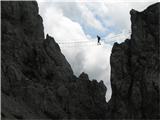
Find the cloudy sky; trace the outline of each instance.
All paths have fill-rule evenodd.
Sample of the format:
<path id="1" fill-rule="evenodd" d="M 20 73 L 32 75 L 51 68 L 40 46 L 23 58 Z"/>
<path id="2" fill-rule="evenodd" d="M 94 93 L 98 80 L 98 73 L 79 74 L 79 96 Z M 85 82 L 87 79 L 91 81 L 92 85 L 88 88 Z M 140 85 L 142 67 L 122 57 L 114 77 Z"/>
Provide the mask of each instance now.
<path id="1" fill-rule="evenodd" d="M 52 36 L 60 46 L 62 52 L 71 65 L 75 75 L 79 76 L 82 71 L 88 73 L 90 79 L 97 79 L 98 81 L 103 80 L 107 88 L 106 100 L 108 101 L 111 97 L 110 76 L 110 56 L 112 47 L 114 42 L 118 42 L 118 43 L 122 42 L 127 38 L 129 38 L 130 34 L 130 30 L 131 24 L 129 11 L 134 8 L 139 11 L 143 10 L 149 5 L 156 2 L 158 0 L 138 0 L 137 2 L 130 0 L 67 0 L 38 0 L 39 8 L 39 12 L 43 19 L 45 34 L 48 34 Z M 101 36 L 101 45 L 97 45 L 97 35 Z"/>

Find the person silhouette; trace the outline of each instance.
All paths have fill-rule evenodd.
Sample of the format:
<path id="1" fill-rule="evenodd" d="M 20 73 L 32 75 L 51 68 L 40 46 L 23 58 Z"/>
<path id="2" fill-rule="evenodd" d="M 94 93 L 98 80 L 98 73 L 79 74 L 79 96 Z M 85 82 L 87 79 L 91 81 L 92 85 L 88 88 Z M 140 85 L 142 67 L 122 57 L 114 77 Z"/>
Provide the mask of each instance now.
<path id="1" fill-rule="evenodd" d="M 97 40 L 98 38 L 97 45 L 101 45 L 100 40 L 101 40 L 100 36 L 97 35 Z"/>

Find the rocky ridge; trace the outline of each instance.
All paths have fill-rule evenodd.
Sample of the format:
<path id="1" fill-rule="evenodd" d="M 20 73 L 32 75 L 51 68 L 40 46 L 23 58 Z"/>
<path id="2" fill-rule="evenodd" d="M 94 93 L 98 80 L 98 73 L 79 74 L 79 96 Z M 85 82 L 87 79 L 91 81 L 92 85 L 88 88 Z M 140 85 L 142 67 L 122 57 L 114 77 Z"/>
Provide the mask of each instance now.
<path id="1" fill-rule="evenodd" d="M 1 76 L 2 91 L 1 95 L 2 101 L 2 112 L 1 110 L 2 119 L 35 119 L 33 118 L 42 119 L 61 119 L 78 118 L 76 119 L 85 118 L 104 118 L 106 110 L 107 110 L 105 98 L 106 88 L 102 81 L 98 83 L 96 80 L 90 81 L 87 74 L 82 73 L 79 78 L 75 77 L 71 68 L 69 64 L 62 53 L 58 45 L 52 37 L 48 35 L 44 39 L 44 32 L 43 28 L 42 19 L 38 12 L 38 4 L 34 1 L 27 1 L 29 2 L 19 1 L 13 2 L 1 1 L 1 15 L 2 35 L 1 46 L 2 54 L 1 58 L 2 66 Z"/>
<path id="2" fill-rule="evenodd" d="M 140 12 L 133 10 L 130 11 L 132 24 L 131 26 L 132 30 L 131 39 L 128 39 L 124 42 L 120 44 L 115 43 L 112 50 L 111 59 L 111 79 L 112 93 L 112 97 L 109 103 L 110 109 L 110 113 L 109 118 L 120 118 L 137 119 L 144 118 L 142 119 L 148 118 L 146 119 L 160 118 L 160 51 L 160 19 L 159 21 L 160 15 L 160 3 L 157 3 L 150 6 L 142 12 Z"/>
<path id="3" fill-rule="evenodd" d="M 132 33 L 131 38 L 120 44 L 115 43 L 112 50 L 111 59 L 111 73 L 112 93 L 112 97 L 108 104 L 106 103 L 105 98 L 106 88 L 102 81 L 98 83 L 96 80 L 90 81 L 87 74 L 83 73 L 77 78 L 74 74 L 69 64 L 62 53 L 58 45 L 52 37 L 48 35 L 44 38 L 42 19 L 38 13 L 38 7 L 37 3 L 32 1 L 24 2 L 20 1 L 16 2 L 11 2 L 1 1 L 1 24 L 2 28 L 1 51 L 1 107 L 2 105 L 1 113 L 2 119 L 63 119 L 133 119 L 144 119 L 146 118 L 151 119 L 155 118 L 160 119 L 160 103 L 159 105 L 160 97 L 160 80 L 159 82 L 160 74 L 160 46 L 159 42 L 160 38 L 159 33 L 160 24 L 159 20 L 160 10 L 160 3 L 152 5 L 142 12 L 131 10 Z"/>

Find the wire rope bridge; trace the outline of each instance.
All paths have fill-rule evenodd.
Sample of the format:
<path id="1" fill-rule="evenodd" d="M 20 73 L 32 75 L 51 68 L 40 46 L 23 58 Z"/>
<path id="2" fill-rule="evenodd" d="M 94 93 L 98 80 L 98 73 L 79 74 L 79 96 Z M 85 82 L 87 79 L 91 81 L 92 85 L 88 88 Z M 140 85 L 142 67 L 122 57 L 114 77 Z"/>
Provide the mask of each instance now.
<path id="1" fill-rule="evenodd" d="M 127 31 L 126 33 L 125 31 L 125 36 L 123 32 L 122 32 L 110 37 L 106 37 L 108 38 L 106 39 L 101 38 L 100 41 L 94 40 L 96 39 L 92 40 L 86 40 L 88 39 L 81 41 L 83 40 L 78 39 L 74 39 L 74 41 L 69 41 L 63 42 L 57 41 L 57 42 L 60 46 L 60 47 L 64 48 L 67 47 L 68 48 L 77 47 L 92 46 L 97 46 L 105 43 L 106 44 L 112 44 L 117 41 L 111 39 L 122 37 L 125 37 L 126 38 L 130 35 L 131 31 Z"/>

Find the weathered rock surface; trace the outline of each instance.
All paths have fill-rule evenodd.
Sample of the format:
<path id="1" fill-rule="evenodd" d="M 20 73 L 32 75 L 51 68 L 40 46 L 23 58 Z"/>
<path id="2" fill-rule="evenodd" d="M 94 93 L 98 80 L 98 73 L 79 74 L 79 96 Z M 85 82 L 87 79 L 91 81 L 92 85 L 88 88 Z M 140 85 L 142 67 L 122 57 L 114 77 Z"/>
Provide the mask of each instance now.
<path id="1" fill-rule="evenodd" d="M 29 1 L 27 2 L 17 1 L 19 2 L 11 2 L 1 1 L 1 24 L 2 28 L 1 53 L 1 91 L 2 105 L 1 114 L 3 119 L 13 119 L 11 118 L 20 119 L 31 119 L 35 118 L 48 119 L 54 119 L 73 118 L 78 119 L 83 118 L 94 118 L 96 119 L 105 118 L 105 113 L 107 112 L 107 108 L 105 98 L 106 88 L 102 81 L 98 83 L 96 80 L 90 81 L 87 74 L 82 73 L 79 78 L 75 77 L 71 68 L 68 62 L 67 62 L 58 45 L 53 38 L 48 35 L 44 38 L 42 19 L 38 13 L 38 6 L 36 2 Z"/>
<path id="2" fill-rule="evenodd" d="M 48 35 L 44 38 L 42 19 L 38 13 L 38 6 L 36 2 L 7 2 L 3 1 L 1 4 L 1 24 L 2 28 L 1 41 L 1 102 L 2 109 L 1 110 L 2 119 L 35 119 L 33 118 L 42 119 L 99 119 L 114 118 L 118 119 L 122 118 L 137 119 L 146 118 L 151 119 L 155 118 L 160 119 L 160 92 L 160 41 L 159 31 L 160 25 L 159 19 L 160 15 L 160 2 L 149 7 L 144 12 L 138 12 L 131 9 L 132 33 L 131 38 L 120 44 L 115 43 L 112 50 L 111 59 L 111 73 L 112 93 L 112 97 L 108 105 L 105 100 L 106 87 L 104 85 L 102 81 L 98 83 L 96 80 L 90 81 L 87 74 L 83 73 L 77 78 L 73 74 L 73 72 L 68 62 L 67 62 L 58 45 L 52 37 Z"/>
<path id="3" fill-rule="evenodd" d="M 160 3 L 155 3 L 157 4 L 152 5 L 142 12 L 134 11 L 136 10 L 131 10 L 132 33 L 131 38 L 120 44 L 115 43 L 112 50 L 111 59 L 111 79 L 112 93 L 112 97 L 109 103 L 110 114 L 108 118 L 116 118 L 143 119 L 147 118 L 148 119 L 160 118 Z"/>

